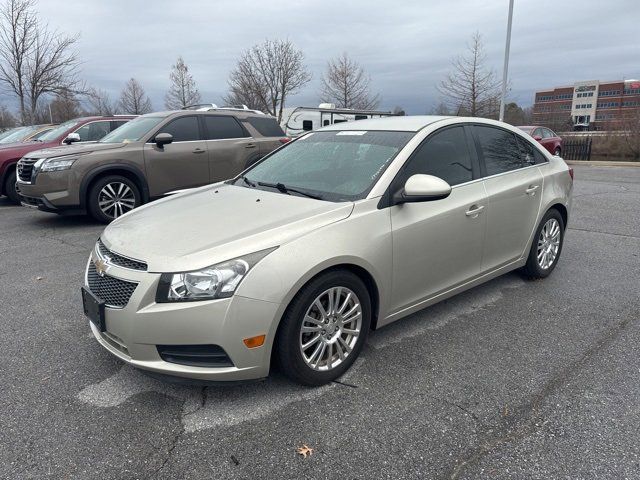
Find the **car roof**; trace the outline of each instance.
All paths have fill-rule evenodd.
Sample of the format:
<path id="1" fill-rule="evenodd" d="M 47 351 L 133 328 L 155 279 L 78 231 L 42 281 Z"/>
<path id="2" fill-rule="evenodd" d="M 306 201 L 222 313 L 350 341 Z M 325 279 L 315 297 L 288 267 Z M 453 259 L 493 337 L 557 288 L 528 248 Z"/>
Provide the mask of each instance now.
<path id="1" fill-rule="evenodd" d="M 372 119 L 366 119 L 354 121 L 337 123 L 317 130 L 320 131 L 333 131 L 338 130 L 342 131 L 347 130 L 353 131 L 368 130 L 397 131 L 411 131 L 416 132 L 429 125 L 435 122 L 455 117 L 445 116 L 430 116 L 425 115 L 421 116 L 394 116 Z"/>
<path id="2" fill-rule="evenodd" d="M 267 118 L 276 118 L 262 113 L 256 113 L 250 110 L 232 109 L 228 109 L 195 110 L 174 110 L 154 112 L 142 115 L 144 117 L 157 117 L 182 116 L 205 115 L 224 115 L 228 116 L 231 115 L 240 118 L 254 117 Z"/>

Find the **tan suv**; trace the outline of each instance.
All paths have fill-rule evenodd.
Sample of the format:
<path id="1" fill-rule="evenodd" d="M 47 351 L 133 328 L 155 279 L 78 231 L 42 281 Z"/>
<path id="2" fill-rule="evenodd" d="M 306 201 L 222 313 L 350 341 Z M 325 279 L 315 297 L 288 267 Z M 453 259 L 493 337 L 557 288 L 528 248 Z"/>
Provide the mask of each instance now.
<path id="1" fill-rule="evenodd" d="M 275 119 L 260 112 L 242 109 L 220 108 L 207 111 L 179 111 L 159 112 L 141 116 L 112 132 L 96 143 L 67 147 L 57 147 L 31 152 L 19 161 L 17 169 L 17 182 L 23 205 L 57 213 L 87 213 L 100 221 L 107 223 L 142 204 L 176 190 L 200 186 L 230 178 L 289 140 L 285 135 Z"/>

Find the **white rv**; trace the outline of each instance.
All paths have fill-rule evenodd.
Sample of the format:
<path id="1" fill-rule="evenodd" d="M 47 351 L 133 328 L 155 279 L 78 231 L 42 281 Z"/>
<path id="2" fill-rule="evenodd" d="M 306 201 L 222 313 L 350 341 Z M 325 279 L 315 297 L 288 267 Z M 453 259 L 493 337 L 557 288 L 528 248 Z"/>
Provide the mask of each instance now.
<path id="1" fill-rule="evenodd" d="M 392 112 L 336 108 L 335 104 L 327 103 L 323 103 L 316 107 L 307 107 L 285 108 L 283 114 L 281 125 L 287 136 L 292 137 L 298 136 L 308 131 L 312 131 L 321 127 L 338 123 L 365 119 L 386 117 L 394 115 Z"/>

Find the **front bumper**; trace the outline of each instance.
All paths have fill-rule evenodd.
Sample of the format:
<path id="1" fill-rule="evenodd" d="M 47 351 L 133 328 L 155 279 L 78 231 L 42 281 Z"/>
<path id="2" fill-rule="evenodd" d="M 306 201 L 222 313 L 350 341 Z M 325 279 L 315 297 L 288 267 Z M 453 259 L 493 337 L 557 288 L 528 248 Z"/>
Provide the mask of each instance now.
<path id="1" fill-rule="evenodd" d="M 79 185 L 79 180 L 72 175 L 68 169 L 63 171 L 49 172 L 40 172 L 32 176 L 32 180 L 27 182 L 18 178 L 17 185 L 20 195 L 24 197 L 27 206 L 32 206 L 37 203 L 37 208 L 46 211 L 58 212 L 81 208 L 78 188 L 74 185 Z"/>
<path id="2" fill-rule="evenodd" d="M 132 366 L 158 373 L 188 378 L 212 381 L 233 381 L 254 379 L 267 376 L 269 372 L 271 350 L 279 304 L 238 296 L 222 299 L 197 302 L 173 303 L 156 303 L 154 299 L 161 274 L 132 270 L 111 264 L 104 275 L 137 284 L 127 304 L 122 308 L 105 307 L 106 332 L 101 332 L 89 321 L 92 332 L 100 344 L 111 353 Z M 162 359 L 158 351 L 158 345 L 219 345 L 226 353 L 234 366 L 209 367 L 193 366 L 167 362 Z M 260 347 L 248 349 L 242 339 L 263 334 L 267 335 L 264 344 Z M 100 258 L 94 250 L 87 266 Z M 85 286 L 89 288 L 89 279 L 85 276 Z"/>

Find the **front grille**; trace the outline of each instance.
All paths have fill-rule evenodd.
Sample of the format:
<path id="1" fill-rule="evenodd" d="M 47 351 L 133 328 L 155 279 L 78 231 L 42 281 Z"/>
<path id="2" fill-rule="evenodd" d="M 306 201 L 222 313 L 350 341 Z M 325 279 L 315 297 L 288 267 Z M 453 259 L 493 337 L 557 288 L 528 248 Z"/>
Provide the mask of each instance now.
<path id="1" fill-rule="evenodd" d="M 22 158 L 17 165 L 17 174 L 19 179 L 24 182 L 32 182 L 32 175 L 34 168 L 34 166 L 38 159 Z"/>
<path id="2" fill-rule="evenodd" d="M 111 251 L 106 247 L 99 238 L 97 244 L 98 251 L 100 255 L 103 259 L 109 259 L 108 263 L 133 270 L 146 271 L 148 267 L 146 263 L 144 262 L 128 258 Z"/>
<path id="3" fill-rule="evenodd" d="M 190 366 L 203 367 L 232 367 L 233 363 L 223 348 L 217 345 L 157 345 L 157 349 L 160 356 L 166 362 Z"/>
<path id="4" fill-rule="evenodd" d="M 88 284 L 91 292 L 100 299 L 104 301 L 106 306 L 114 308 L 124 308 L 128 303 L 133 293 L 137 286 L 137 283 L 130 282 L 118 279 L 108 275 L 100 276 L 97 271 L 94 263 L 90 261 L 87 273 Z"/>

